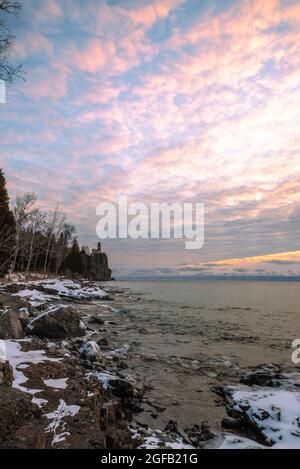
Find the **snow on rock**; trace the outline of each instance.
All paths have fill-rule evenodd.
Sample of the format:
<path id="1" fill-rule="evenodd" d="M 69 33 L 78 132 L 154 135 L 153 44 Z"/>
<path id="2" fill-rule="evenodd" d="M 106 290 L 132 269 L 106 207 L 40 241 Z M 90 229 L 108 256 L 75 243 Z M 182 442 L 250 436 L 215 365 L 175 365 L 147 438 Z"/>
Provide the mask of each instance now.
<path id="1" fill-rule="evenodd" d="M 103 389 L 111 391 L 112 394 L 119 398 L 125 403 L 133 403 L 135 393 L 134 386 L 130 381 L 130 377 L 123 379 L 109 372 L 103 371 L 105 372 L 94 372 L 89 374 L 88 376 L 95 376 L 101 382 Z"/>
<path id="2" fill-rule="evenodd" d="M 86 359 L 92 362 L 97 362 L 101 361 L 103 357 L 99 345 L 94 341 L 90 341 L 86 343 L 80 348 L 80 354 Z"/>
<path id="3" fill-rule="evenodd" d="M 225 392 L 230 396 L 231 402 L 231 409 L 235 415 L 242 417 L 246 423 L 260 435 L 265 444 L 274 448 L 300 448 L 300 392 L 282 389 L 259 388 L 247 387 L 242 388 L 228 387 Z"/>
<path id="4" fill-rule="evenodd" d="M 194 447 L 186 442 L 184 440 L 181 436 L 173 433 L 165 432 L 158 430 L 154 430 L 150 428 L 147 429 L 143 428 L 139 428 L 137 429 L 131 428 L 132 439 L 137 440 L 139 445 L 137 449 L 194 449 Z"/>
<path id="5" fill-rule="evenodd" d="M 58 407 L 54 412 L 46 414 L 47 419 L 52 421 L 47 428 L 47 432 L 50 432 L 54 434 L 52 445 L 53 446 L 58 443 L 65 441 L 65 438 L 71 434 L 65 431 L 66 422 L 63 421 L 64 418 L 69 417 L 73 417 L 77 415 L 80 410 L 80 406 L 74 405 L 67 405 L 64 400 L 60 400 Z"/>
<path id="6" fill-rule="evenodd" d="M 55 312 L 58 310 L 69 307 L 67 306 L 69 305 L 59 304 L 55 304 L 57 305 L 52 305 L 40 314 L 33 319 L 32 319 L 28 325 L 28 329 L 31 330 L 33 329 L 34 323 L 38 321 L 42 318 L 50 314 L 51 313 Z"/>
<path id="7" fill-rule="evenodd" d="M 54 379 L 44 380 L 44 384 L 49 387 L 57 389 L 65 389 L 67 388 L 67 384 L 68 378 L 62 378 L 58 379 Z"/>
<path id="8" fill-rule="evenodd" d="M 79 312 L 71 306 L 65 305 L 53 305 L 37 317 L 31 321 L 26 331 L 43 339 L 45 338 L 52 339 L 64 339 L 70 337 L 80 337 L 85 335 L 85 327 L 81 320 L 81 317 Z"/>
<path id="9" fill-rule="evenodd" d="M 21 350 L 23 341 L 17 341 L 5 340 L 5 348 L 6 360 L 8 360 L 13 369 L 13 380 L 12 387 L 17 389 L 23 392 L 31 394 L 33 396 L 38 393 L 43 391 L 41 390 L 30 389 L 23 386 L 28 380 L 24 374 L 21 370 L 25 369 L 25 365 L 43 363 L 47 361 L 55 362 L 59 362 L 61 359 L 50 358 L 45 355 L 45 351 L 41 350 L 33 350 L 25 352 Z M 39 404 L 40 402 L 34 397 L 32 402 Z"/>
<path id="10" fill-rule="evenodd" d="M 72 280 L 64 279 L 54 279 L 56 280 L 51 280 L 36 282 L 36 286 L 38 284 L 46 289 L 54 292 L 61 297 L 80 300 L 91 299 L 102 299 L 107 297 L 109 295 L 105 291 L 94 284 L 91 284 L 86 286 L 82 286 L 80 282 L 76 282 Z"/>
<path id="11" fill-rule="evenodd" d="M 89 373 L 88 376 L 88 377 L 92 376 L 96 376 L 99 381 L 101 382 L 103 389 L 107 390 L 109 386 L 109 382 L 112 380 L 117 379 L 116 375 L 113 374 L 109 372 L 104 371 L 104 372 Z"/>
<path id="12" fill-rule="evenodd" d="M 32 290 L 28 289 L 24 289 L 13 295 L 17 297 L 26 298 L 32 307 L 39 307 L 52 300 L 58 299 L 58 297 L 53 295 L 47 295 L 35 289 Z"/>
<path id="13" fill-rule="evenodd" d="M 224 434 L 224 438 L 223 442 L 219 448 L 224 450 L 229 449 L 266 449 L 266 447 L 252 440 L 238 436 L 237 436 L 230 434 Z"/>

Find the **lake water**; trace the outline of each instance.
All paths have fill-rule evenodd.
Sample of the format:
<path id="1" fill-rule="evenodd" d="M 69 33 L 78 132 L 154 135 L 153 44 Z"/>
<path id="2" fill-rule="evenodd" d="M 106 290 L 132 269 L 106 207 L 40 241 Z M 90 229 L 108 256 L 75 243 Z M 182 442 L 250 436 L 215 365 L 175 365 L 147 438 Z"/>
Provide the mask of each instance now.
<path id="1" fill-rule="evenodd" d="M 225 412 L 212 388 L 220 384 L 236 384 L 243 372 L 262 363 L 278 363 L 287 368 L 295 367 L 291 361 L 292 341 L 300 336 L 300 284 L 296 282 L 209 281 L 121 281 L 107 284 L 112 288 L 125 290 L 125 294 L 117 294 L 114 307 L 121 312 L 115 312 L 115 318 L 118 323 L 118 333 L 114 339 L 114 343 L 121 346 L 125 344 L 129 346 L 128 364 L 130 368 L 126 371 L 145 383 L 150 388 L 147 394 L 150 403 L 156 403 L 166 408 L 165 412 L 156 412 L 152 405 L 145 403 L 145 410 L 139 417 L 141 422 L 163 428 L 169 419 L 176 420 L 182 427 L 207 421 L 213 429 L 219 429 L 221 420 Z"/>

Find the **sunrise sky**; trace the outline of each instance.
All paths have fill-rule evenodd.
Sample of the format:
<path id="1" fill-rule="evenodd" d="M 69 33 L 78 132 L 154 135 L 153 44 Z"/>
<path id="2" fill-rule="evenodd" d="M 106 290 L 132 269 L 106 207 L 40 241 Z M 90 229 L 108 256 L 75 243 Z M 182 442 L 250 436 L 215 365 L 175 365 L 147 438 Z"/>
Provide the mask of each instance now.
<path id="1" fill-rule="evenodd" d="M 53 208 L 58 202 L 77 227 L 81 244 L 96 244 L 96 206 L 102 201 L 115 201 L 119 193 L 126 193 L 133 202 L 204 202 L 206 211 L 205 244 L 201 251 L 186 251 L 182 240 L 105 241 L 115 276 L 138 275 L 300 275 L 300 247 L 299 240 L 300 218 L 300 1 L 290 0 L 37 0 L 23 0 L 24 7 L 18 18 L 11 19 L 10 27 L 18 38 L 12 55 L 23 64 L 27 74 L 25 82 L 18 81 L 7 91 L 7 105 L 0 105 L 0 165 L 6 173 L 11 198 L 18 192 L 37 192 L 42 208 Z"/>

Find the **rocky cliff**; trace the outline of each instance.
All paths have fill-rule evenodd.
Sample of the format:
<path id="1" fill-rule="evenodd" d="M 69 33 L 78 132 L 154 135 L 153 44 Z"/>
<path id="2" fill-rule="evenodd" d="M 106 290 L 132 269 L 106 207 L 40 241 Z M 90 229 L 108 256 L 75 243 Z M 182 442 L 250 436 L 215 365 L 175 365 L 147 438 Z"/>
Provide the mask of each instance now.
<path id="1" fill-rule="evenodd" d="M 101 251 L 101 246 L 99 242 L 97 249 L 93 250 L 91 254 L 87 254 L 84 250 L 81 251 L 81 255 L 84 268 L 84 273 L 86 278 L 90 280 L 97 281 L 107 281 L 111 280 L 112 276 L 112 272 L 109 267 L 108 258 L 106 254 Z"/>

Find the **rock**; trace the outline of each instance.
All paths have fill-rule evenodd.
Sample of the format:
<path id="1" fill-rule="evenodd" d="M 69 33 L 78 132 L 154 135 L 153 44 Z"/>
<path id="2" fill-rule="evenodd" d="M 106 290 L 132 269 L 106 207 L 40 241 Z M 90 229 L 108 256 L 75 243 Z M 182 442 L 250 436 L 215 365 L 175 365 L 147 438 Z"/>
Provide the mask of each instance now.
<path id="1" fill-rule="evenodd" d="M 118 369 L 123 370 L 121 369 L 125 370 L 123 369 L 128 369 L 129 367 L 125 362 L 121 362 L 117 365 L 118 367 Z"/>
<path id="2" fill-rule="evenodd" d="M 92 316 L 89 321 L 89 323 L 94 324 L 98 324 L 102 325 L 106 323 L 105 322 L 101 317 L 96 316 Z"/>
<path id="3" fill-rule="evenodd" d="M 26 329 L 27 326 L 29 321 L 29 314 L 26 308 L 22 308 L 16 313 L 19 320 L 21 324 L 23 329 Z"/>
<path id="4" fill-rule="evenodd" d="M 82 346 L 80 350 L 80 354 L 87 360 L 91 362 L 101 362 L 103 357 L 99 346 L 96 342 L 93 341 L 89 341 Z"/>
<path id="5" fill-rule="evenodd" d="M 5 384 L 11 385 L 13 381 L 13 370 L 8 361 L 4 362 L 6 363 L 1 363 L 0 361 L 0 385 Z"/>
<path id="6" fill-rule="evenodd" d="M 81 338 L 74 338 L 76 339 L 71 339 L 72 343 L 75 347 L 80 347 L 85 343 L 85 339 Z"/>
<path id="7" fill-rule="evenodd" d="M 108 342 L 106 338 L 102 338 L 98 340 L 97 343 L 100 347 L 102 346 L 106 347 L 108 346 Z"/>
<path id="8" fill-rule="evenodd" d="M 72 348 L 72 344 L 71 346 L 70 342 L 66 341 L 62 341 L 61 343 L 61 347 L 64 349 L 71 350 Z"/>
<path id="9" fill-rule="evenodd" d="M 221 423 L 222 427 L 228 429 L 237 429 L 241 428 L 242 424 L 242 420 L 240 418 L 236 418 L 228 417 L 228 416 L 224 418 L 223 419 Z"/>
<path id="10" fill-rule="evenodd" d="M 282 370 L 279 365 L 269 364 L 264 364 L 258 366 L 252 371 L 245 374 L 241 379 L 242 383 L 250 386 L 255 385 L 261 386 L 276 387 L 280 386 L 281 382 L 279 382 L 283 379 Z"/>
<path id="11" fill-rule="evenodd" d="M 0 445 L 6 436 L 17 428 L 25 420 L 30 420 L 35 412 L 37 412 L 37 408 L 32 403 L 32 396 L 21 392 L 12 388 L 8 388 L 5 385 L 0 387 Z M 8 394 L 10 398 L 7 398 Z"/>
<path id="12" fill-rule="evenodd" d="M 186 428 L 185 431 L 188 436 L 189 440 L 194 446 L 199 447 L 200 444 L 214 438 L 214 435 L 210 430 L 209 426 L 207 422 L 202 422 L 201 425 L 195 425 L 191 427 Z"/>
<path id="13" fill-rule="evenodd" d="M 74 337 L 79 337 L 85 335 L 85 327 L 80 318 L 79 312 L 71 306 L 66 307 L 58 307 L 58 308 L 42 314 L 32 321 L 27 329 L 28 332 L 41 338 L 54 339 L 62 339 Z"/>
<path id="14" fill-rule="evenodd" d="M 26 308 L 28 305 L 26 300 L 20 297 L 16 296 L 14 296 L 9 293 L 0 292 L 0 309 L 5 308 L 5 307 L 10 308 L 16 311 L 17 310 L 22 308 Z"/>
<path id="15" fill-rule="evenodd" d="M 238 387 L 229 386 L 224 388 L 224 392 L 226 408 L 229 415 L 242 421 L 243 436 L 249 438 L 249 436 L 267 447 L 271 446 L 276 449 L 289 448 L 298 448 L 300 435 L 299 430 L 299 420 L 297 416 L 300 414 L 299 392 L 279 387 L 277 390 L 264 388 L 246 386 Z"/>
<path id="16" fill-rule="evenodd" d="M 121 398 L 124 403 L 128 403 L 129 404 L 133 402 L 134 398 L 134 388 L 132 384 L 122 379 L 118 378 L 113 378 L 108 381 L 108 389 L 117 397 Z"/>
<path id="17" fill-rule="evenodd" d="M 6 311 L 0 315 L 0 339 L 4 340 L 7 339 L 21 339 L 23 336 L 23 329 L 20 321 L 16 313 L 12 311 Z"/>
<path id="18" fill-rule="evenodd" d="M 111 276 L 112 272 L 108 264 L 108 258 L 106 254 L 101 252 L 101 246 L 99 242 L 98 249 L 93 250 L 92 254 L 86 254 L 83 250 L 81 253 L 81 257 L 84 268 L 85 277 L 91 280 L 102 281 L 106 281 L 111 280 Z"/>

